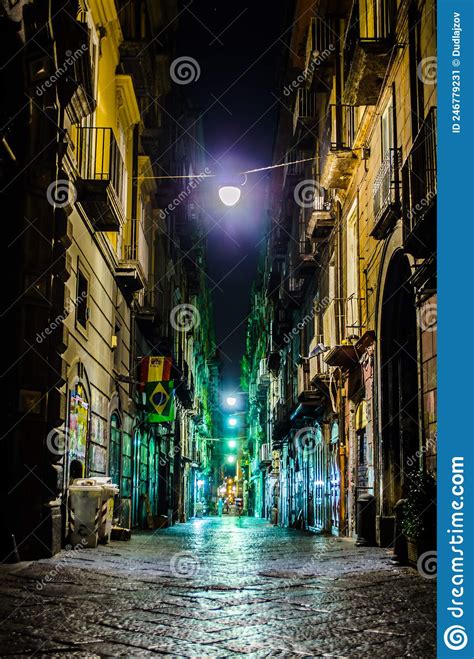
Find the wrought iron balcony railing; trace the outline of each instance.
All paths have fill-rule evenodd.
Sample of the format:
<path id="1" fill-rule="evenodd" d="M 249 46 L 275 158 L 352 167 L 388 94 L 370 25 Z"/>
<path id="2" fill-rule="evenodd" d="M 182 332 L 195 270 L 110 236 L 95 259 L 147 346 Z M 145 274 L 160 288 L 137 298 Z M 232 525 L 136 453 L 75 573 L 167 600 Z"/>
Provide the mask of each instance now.
<path id="1" fill-rule="evenodd" d="M 352 176 L 357 160 L 353 150 L 357 132 L 357 120 L 356 109 L 353 105 L 337 103 L 328 106 L 326 123 L 320 151 L 322 158 L 320 162 L 321 169 L 320 174 L 321 185 L 327 189 L 346 189 Z"/>
<path id="2" fill-rule="evenodd" d="M 126 196 L 126 181 L 124 161 L 111 128 L 89 127 L 78 127 L 77 135 L 76 159 L 80 182 L 78 193 L 79 200 L 85 208 L 87 213 L 92 215 L 91 220 L 97 231 L 118 231 L 121 225 L 125 220 Z"/>
<path id="3" fill-rule="evenodd" d="M 299 123 L 301 124 L 310 130 L 315 127 L 317 120 L 318 97 L 315 93 L 304 88 L 299 88 L 297 93 L 293 117 L 293 131 L 295 134 Z"/>
<path id="4" fill-rule="evenodd" d="M 435 213 L 437 194 L 437 117 L 436 108 L 432 106 L 413 143 L 411 150 L 402 168 L 403 196 L 403 214 L 405 245 L 414 256 L 424 256 L 435 248 L 436 225 Z"/>
<path id="5" fill-rule="evenodd" d="M 353 4 L 344 43 L 344 76 L 345 82 L 344 99 L 355 105 L 370 105 L 376 103 L 380 91 L 390 54 L 390 46 L 395 21 L 396 7 L 394 0 L 356 0 Z"/>
<path id="6" fill-rule="evenodd" d="M 375 179 L 373 189 L 373 202 L 374 224 L 371 235 L 379 239 L 384 238 L 387 232 L 392 226 L 399 208 L 400 194 L 400 179 L 401 149 L 395 148 L 390 148 L 386 153 Z"/>
<path id="7" fill-rule="evenodd" d="M 356 132 L 356 128 L 355 107 L 351 105 L 338 103 L 329 105 L 330 133 L 330 149 L 333 151 L 352 150 L 354 144 Z"/>

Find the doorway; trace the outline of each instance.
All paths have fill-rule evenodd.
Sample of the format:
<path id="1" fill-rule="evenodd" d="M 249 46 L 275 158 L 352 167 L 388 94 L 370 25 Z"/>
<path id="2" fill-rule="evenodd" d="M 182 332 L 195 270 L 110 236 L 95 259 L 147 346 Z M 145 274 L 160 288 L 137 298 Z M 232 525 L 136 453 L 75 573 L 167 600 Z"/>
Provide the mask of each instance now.
<path id="1" fill-rule="evenodd" d="M 417 331 L 415 297 L 413 289 L 408 283 L 411 271 L 407 257 L 400 249 L 394 254 L 388 268 L 382 299 L 380 343 L 381 419 L 381 448 L 384 506 L 386 515 L 392 515 L 395 503 L 403 496 L 404 487 L 411 464 L 416 464 L 414 457 L 419 447 L 418 408 Z"/>

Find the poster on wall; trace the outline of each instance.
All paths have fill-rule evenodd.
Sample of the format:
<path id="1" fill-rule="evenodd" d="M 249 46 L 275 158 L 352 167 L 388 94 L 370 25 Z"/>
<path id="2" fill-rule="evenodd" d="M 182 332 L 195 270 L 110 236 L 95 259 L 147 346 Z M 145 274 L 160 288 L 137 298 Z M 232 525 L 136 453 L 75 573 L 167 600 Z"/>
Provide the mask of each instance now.
<path id="1" fill-rule="evenodd" d="M 86 454 L 88 429 L 89 409 L 89 405 L 83 396 L 82 387 L 79 386 L 71 391 L 69 405 L 69 451 L 71 459 L 77 459 L 84 463 Z"/>

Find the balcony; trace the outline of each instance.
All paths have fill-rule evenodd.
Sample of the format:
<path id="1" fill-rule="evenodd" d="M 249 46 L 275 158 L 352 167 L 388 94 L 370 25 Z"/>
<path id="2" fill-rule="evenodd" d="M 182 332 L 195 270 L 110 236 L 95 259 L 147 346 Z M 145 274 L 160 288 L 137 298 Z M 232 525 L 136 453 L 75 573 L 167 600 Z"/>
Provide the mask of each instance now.
<path id="1" fill-rule="evenodd" d="M 416 258 L 428 258 L 436 251 L 436 217 L 437 195 L 437 165 L 436 108 L 432 107 L 429 112 L 414 141 L 409 155 L 402 168 L 404 245 L 407 252 L 411 254 Z"/>
<path id="2" fill-rule="evenodd" d="M 303 280 L 298 276 L 290 276 L 285 279 L 283 288 L 284 294 L 284 301 L 285 305 L 291 309 L 297 309 L 300 305 L 303 298 Z"/>
<path id="3" fill-rule="evenodd" d="M 331 78 L 333 74 L 333 68 L 336 52 L 335 42 L 339 35 L 339 19 L 325 16 L 324 19 L 317 17 L 313 17 L 309 26 L 308 35 L 306 46 L 305 77 L 306 86 L 309 88 L 311 86 L 318 91 L 326 92 L 331 85 Z"/>
<path id="4" fill-rule="evenodd" d="M 313 356 L 309 360 L 309 376 L 311 384 L 316 386 L 321 383 L 325 384 L 329 382 L 329 369 L 328 365 L 323 359 L 325 352 L 321 352 Z M 322 337 L 315 337 L 310 344 L 309 350 L 310 355 L 317 345 L 323 343 Z"/>
<path id="5" fill-rule="evenodd" d="M 312 156 L 311 152 L 303 149 L 290 149 L 285 156 L 285 163 L 283 179 L 283 187 L 288 186 L 292 191 L 295 185 L 306 177 L 306 172 L 309 162 L 301 162 Z"/>
<path id="6" fill-rule="evenodd" d="M 345 79 L 344 98 L 345 102 L 355 106 L 376 105 L 380 93 L 390 57 L 393 38 L 393 28 L 396 9 L 394 0 L 356 0 L 352 6 L 352 10 L 348 23 L 349 27 L 346 33 L 344 48 L 344 75 Z"/>
<path id="7" fill-rule="evenodd" d="M 111 128 L 89 128 L 79 127 L 77 131 L 76 161 L 78 170 L 78 179 L 76 183 L 78 200 L 96 231 L 119 231 L 121 226 L 125 221 L 126 191 L 126 179 L 124 162 Z"/>
<path id="8" fill-rule="evenodd" d="M 358 160 L 353 150 L 356 132 L 356 118 L 354 106 L 339 103 L 329 105 L 325 133 L 326 155 L 322 163 L 321 176 L 321 185 L 326 189 L 347 189 Z"/>
<path id="9" fill-rule="evenodd" d="M 140 326 L 143 332 L 147 332 L 152 328 L 158 315 L 159 293 L 160 293 L 159 282 L 156 275 L 150 275 L 144 288 L 136 314 L 136 319 Z"/>
<path id="10" fill-rule="evenodd" d="M 61 76 L 61 83 L 58 87 L 61 104 L 65 109 L 72 124 L 79 124 L 82 119 L 93 113 L 96 108 L 95 89 L 94 90 L 95 74 L 91 52 L 91 36 L 86 20 L 86 12 L 80 11 L 77 21 L 68 11 L 55 13 L 51 20 L 55 23 L 54 32 L 67 33 L 67 39 L 61 39 L 56 42 L 57 54 L 57 62 L 73 64 L 65 65 L 65 74 Z"/>
<path id="11" fill-rule="evenodd" d="M 300 234 L 297 249 L 295 249 L 295 272 L 299 278 L 311 277 L 319 266 L 319 264 L 315 257 L 314 245 L 309 239 L 306 234 L 306 223 L 303 221 L 300 228 Z M 304 220 L 303 213 L 301 218 Z"/>
<path id="12" fill-rule="evenodd" d="M 147 281 L 139 255 L 137 245 L 126 245 L 123 251 L 124 258 L 120 259 L 116 269 L 115 277 L 118 285 L 124 296 L 129 299 L 135 293 L 145 288 Z"/>
<path id="13" fill-rule="evenodd" d="M 311 214 L 306 231 L 306 236 L 316 243 L 327 241 L 335 224 L 335 216 L 334 201 L 330 191 L 326 190 L 318 185 L 318 193 L 314 198 Z"/>
<path id="14" fill-rule="evenodd" d="M 303 364 L 298 366 L 297 374 L 298 386 L 298 400 L 300 403 L 313 406 L 321 404 L 327 395 L 327 389 L 319 386 L 313 386 L 311 381 L 310 370 L 310 360 L 306 360 Z"/>
<path id="15" fill-rule="evenodd" d="M 290 311 L 286 302 L 287 301 L 280 298 L 275 306 L 274 319 L 274 326 L 276 335 L 281 335 L 289 331 L 291 327 L 290 318 Z"/>
<path id="16" fill-rule="evenodd" d="M 286 436 L 291 427 L 291 423 L 289 417 L 289 411 L 286 401 L 282 400 L 277 403 L 273 411 L 273 422 L 272 445 L 272 450 L 277 450 L 281 448 L 284 442 Z"/>
<path id="17" fill-rule="evenodd" d="M 293 114 L 293 133 L 299 141 L 303 141 L 305 137 L 309 137 L 309 142 L 312 143 L 317 136 L 316 132 L 317 126 L 317 94 L 300 87 L 297 92 L 295 106 Z"/>
<path id="18" fill-rule="evenodd" d="M 392 149 L 388 150 L 383 160 L 374 182 L 373 191 L 373 203 L 374 225 L 370 235 L 379 240 L 384 239 L 393 227 L 399 217 L 400 207 L 400 177 L 401 149 Z"/>

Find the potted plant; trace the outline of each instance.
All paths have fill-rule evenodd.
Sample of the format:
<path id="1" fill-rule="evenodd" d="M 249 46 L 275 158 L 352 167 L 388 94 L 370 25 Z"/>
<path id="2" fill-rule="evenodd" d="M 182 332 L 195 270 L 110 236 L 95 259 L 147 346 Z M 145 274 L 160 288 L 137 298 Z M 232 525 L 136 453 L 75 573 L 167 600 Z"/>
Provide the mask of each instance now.
<path id="1" fill-rule="evenodd" d="M 407 494 L 403 509 L 402 530 L 407 540 L 408 562 L 416 566 L 419 557 L 425 552 L 434 548 L 436 543 L 436 484 L 433 476 L 419 470 L 412 473 L 408 479 Z"/>

